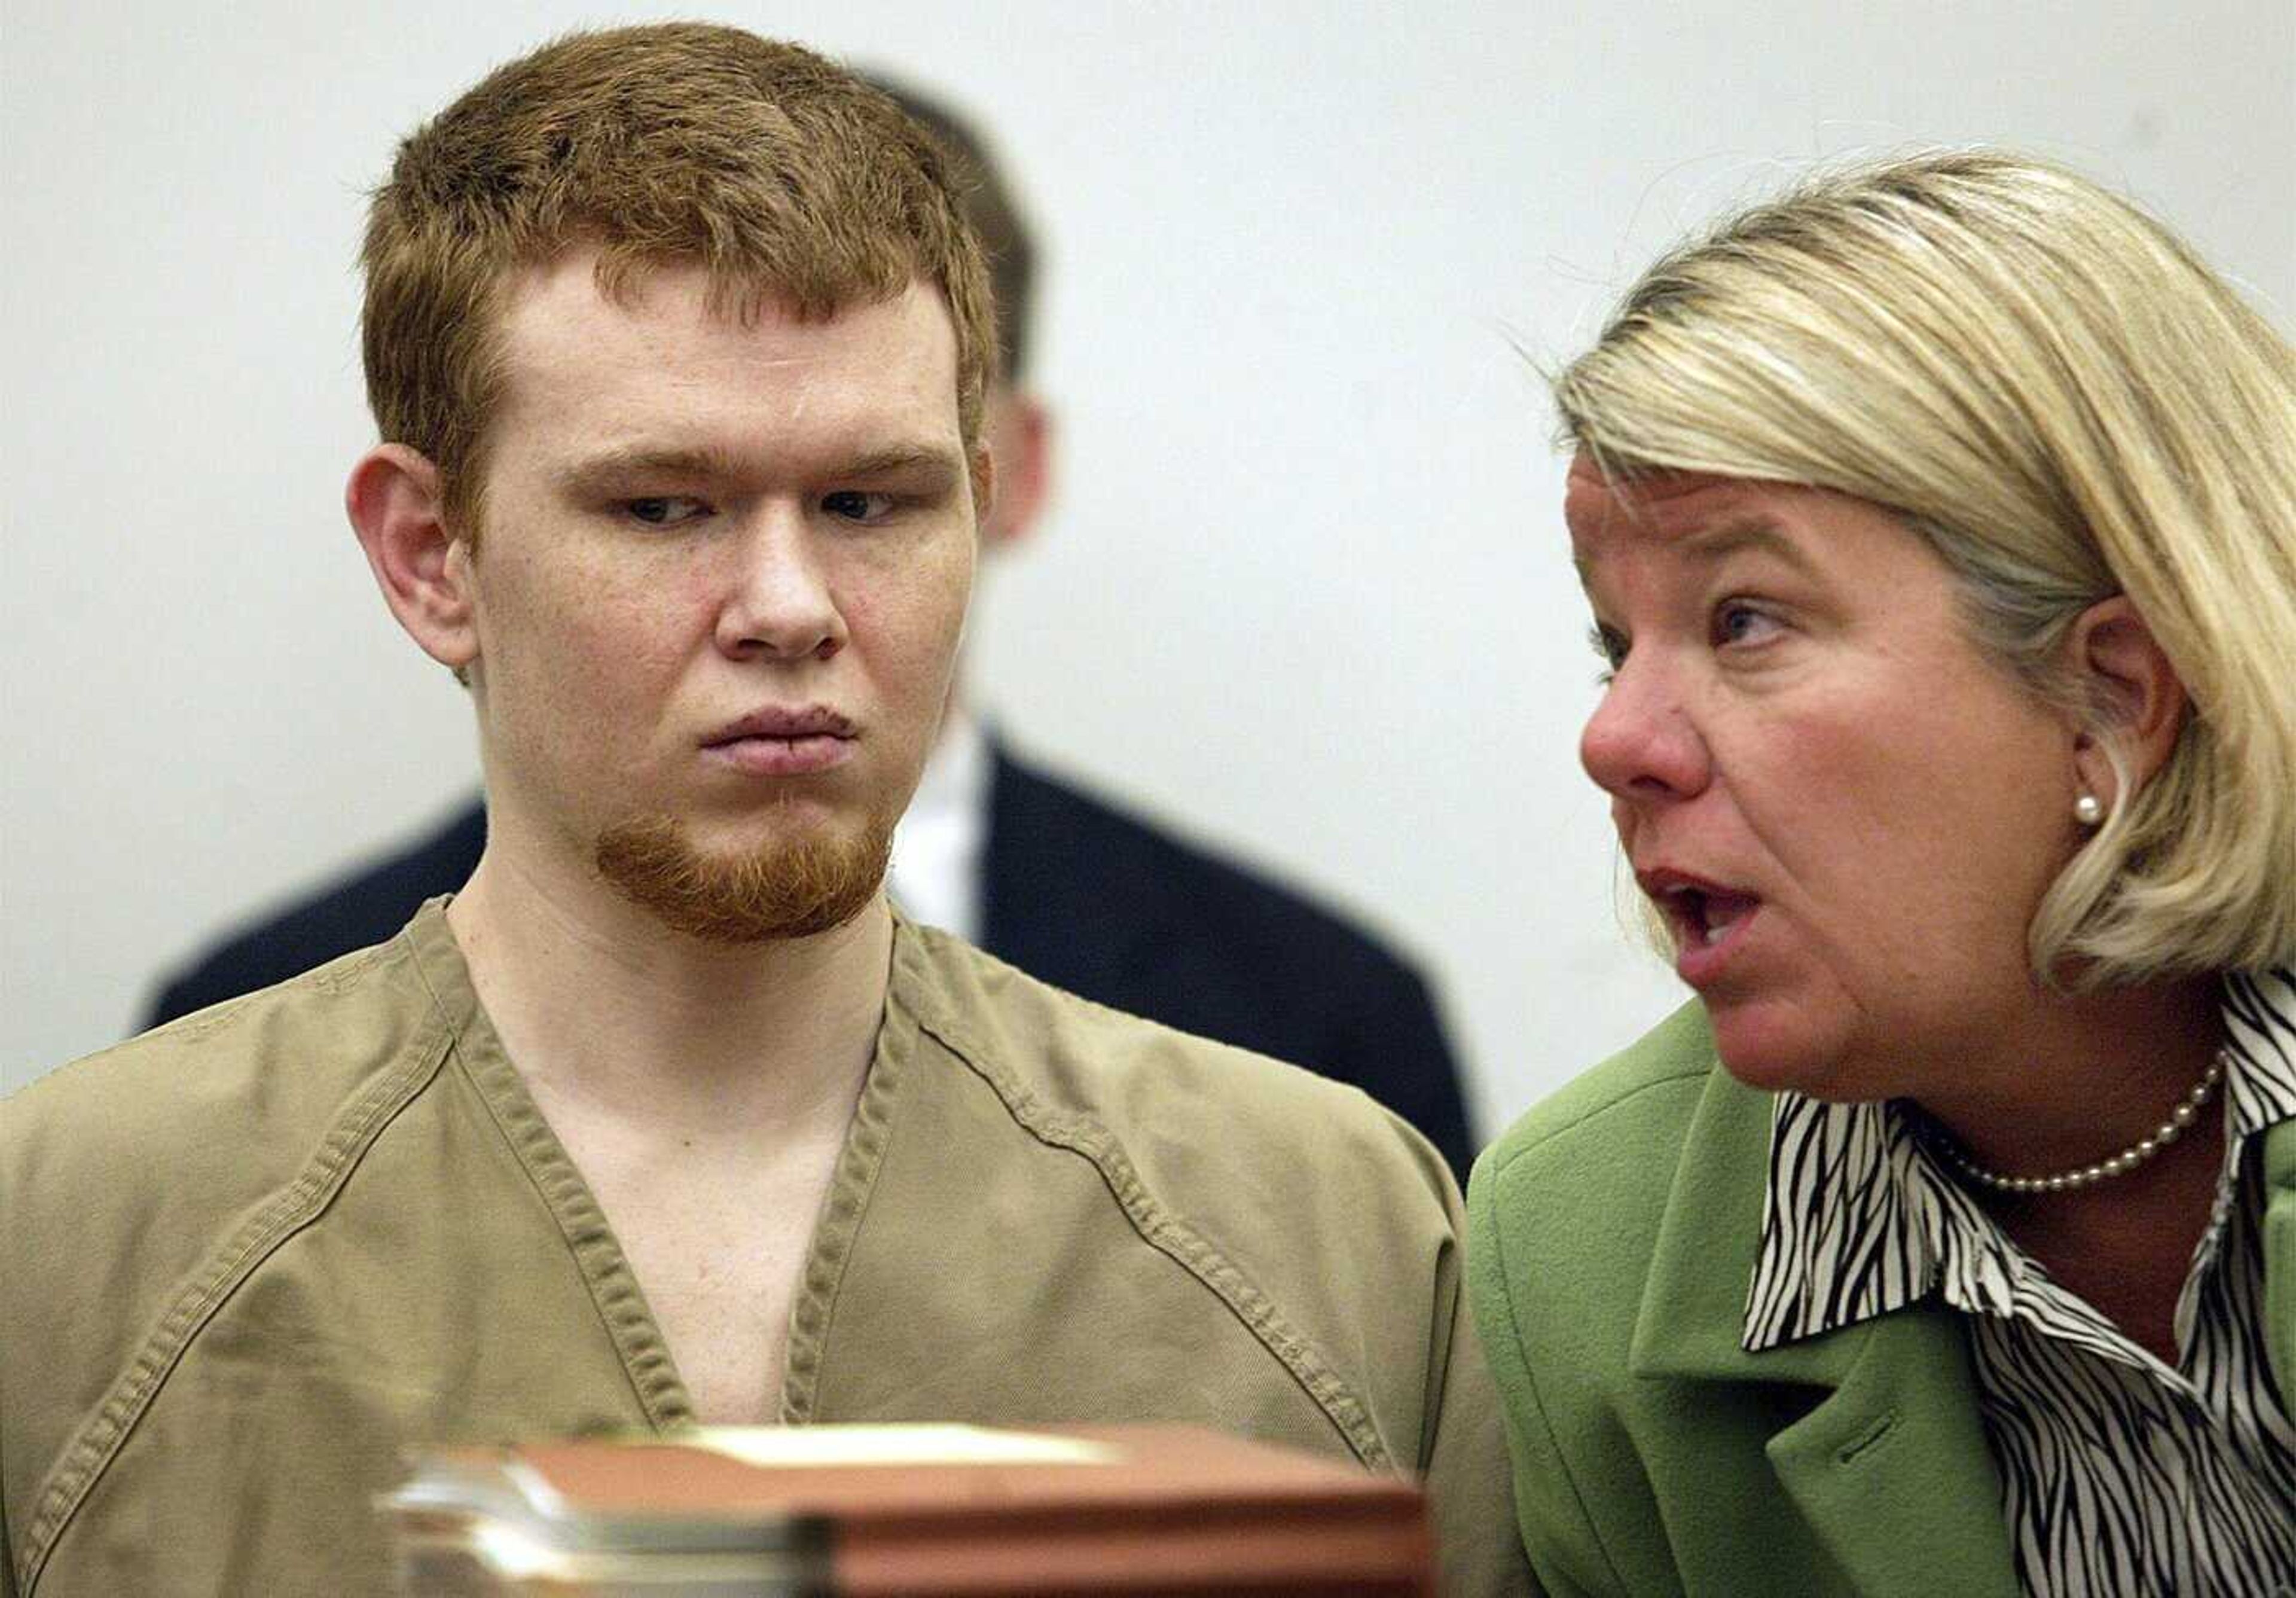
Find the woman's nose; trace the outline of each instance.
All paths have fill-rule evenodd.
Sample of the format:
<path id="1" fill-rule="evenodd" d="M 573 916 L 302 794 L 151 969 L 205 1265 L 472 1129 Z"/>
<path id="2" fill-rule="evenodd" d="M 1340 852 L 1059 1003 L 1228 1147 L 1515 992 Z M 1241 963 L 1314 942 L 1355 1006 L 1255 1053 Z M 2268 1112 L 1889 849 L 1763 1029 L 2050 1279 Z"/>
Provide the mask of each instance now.
<path id="1" fill-rule="evenodd" d="M 1580 762 L 1592 779 L 1615 799 L 1630 804 L 1691 797 L 1707 784 L 1711 760 L 1680 682 L 1665 669 L 1664 663 L 1645 653 L 1622 661 L 1581 735 Z"/>

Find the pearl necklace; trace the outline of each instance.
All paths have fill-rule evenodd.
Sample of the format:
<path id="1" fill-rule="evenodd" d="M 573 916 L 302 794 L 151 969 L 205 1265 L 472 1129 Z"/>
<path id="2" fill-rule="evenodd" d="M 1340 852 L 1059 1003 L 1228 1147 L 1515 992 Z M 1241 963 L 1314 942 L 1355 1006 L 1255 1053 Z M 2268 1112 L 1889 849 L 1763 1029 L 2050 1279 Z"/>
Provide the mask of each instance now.
<path id="1" fill-rule="evenodd" d="M 1931 1121 L 1941 1154 L 1958 1173 L 1986 1187 L 2010 1193 L 2055 1193 L 2079 1190 L 2128 1173 L 2147 1163 L 2194 1125 L 2200 1109 L 2210 1100 L 2224 1077 L 2228 1049 L 2220 1048 L 2200 1080 L 2176 1106 L 2166 1121 L 2146 1138 L 2095 1164 L 2051 1175 L 2011 1176 L 1980 1166 L 1966 1155 L 1958 1143 Z"/>

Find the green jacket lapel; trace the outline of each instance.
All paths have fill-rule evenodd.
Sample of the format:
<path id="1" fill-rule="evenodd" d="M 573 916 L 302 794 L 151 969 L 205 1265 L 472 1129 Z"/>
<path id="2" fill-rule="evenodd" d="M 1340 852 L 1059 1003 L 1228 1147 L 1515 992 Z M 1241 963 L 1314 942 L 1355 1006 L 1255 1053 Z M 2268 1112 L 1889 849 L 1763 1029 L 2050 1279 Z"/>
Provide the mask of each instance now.
<path id="1" fill-rule="evenodd" d="M 1841 1385 L 1802 1419 L 1773 1436 L 1767 1450 L 1784 1486 L 1816 1537 L 1864 1594 L 2019 1594 L 1998 1474 L 1982 1429 L 1964 1330 L 1953 1313 L 1925 1304 L 1878 1318 L 1846 1332 L 1862 1332 Z"/>
<path id="2" fill-rule="evenodd" d="M 1628 1364 L 1636 1374 L 1726 1383 L 1768 1383 L 1820 1388 L 1826 1396 L 1769 1439 L 1766 1451 L 1783 1491 L 1817 1542 L 1864 1594 L 2019 1594 L 1996 1468 L 1982 1430 L 1964 1332 L 1956 1315 L 1932 1300 L 1837 1331 L 1751 1355 L 1740 1346 L 1750 1273 L 1759 1247 L 1773 1098 L 1737 1083 L 1718 1067 L 1708 1081 L 1677 1166 L 1644 1296 Z"/>

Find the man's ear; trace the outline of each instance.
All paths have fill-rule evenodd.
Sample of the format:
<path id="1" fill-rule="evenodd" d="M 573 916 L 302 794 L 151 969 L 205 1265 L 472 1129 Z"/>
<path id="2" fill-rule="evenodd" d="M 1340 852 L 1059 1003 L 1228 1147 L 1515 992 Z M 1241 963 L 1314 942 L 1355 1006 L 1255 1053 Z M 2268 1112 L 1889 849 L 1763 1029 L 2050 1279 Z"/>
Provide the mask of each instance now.
<path id="1" fill-rule="evenodd" d="M 994 539 L 992 524 L 998 507 L 1003 483 L 1002 461 L 986 435 L 975 442 L 969 459 L 969 474 L 976 531 L 984 546 Z"/>
<path id="2" fill-rule="evenodd" d="M 2088 687 L 2090 701 L 2101 711 L 2128 766 L 2128 779 L 2139 789 L 2161 770 L 2173 750 L 2190 706 L 2182 680 L 2138 610 L 2124 595 L 2093 604 L 2075 622 L 2066 642 L 2066 660 Z M 2076 742 L 2075 756 L 2084 787 L 2111 805 L 2120 798 L 2112 766 L 2095 736 L 2084 732 Z"/>
<path id="3" fill-rule="evenodd" d="M 989 550 L 1006 548 L 1021 541 L 1034 527 L 1049 498 L 1053 421 L 1048 408 L 1033 395 L 1021 389 L 1001 389 L 991 393 L 983 435 L 993 446 L 996 492 L 993 505 L 984 510 L 981 520 L 983 546 Z"/>
<path id="4" fill-rule="evenodd" d="M 403 444 L 389 443 L 369 451 L 354 467 L 346 488 L 346 511 L 385 600 L 402 627 L 431 658 L 459 671 L 477 658 L 479 647 L 471 599 L 468 545 L 447 526 L 439 473 L 427 457 Z"/>

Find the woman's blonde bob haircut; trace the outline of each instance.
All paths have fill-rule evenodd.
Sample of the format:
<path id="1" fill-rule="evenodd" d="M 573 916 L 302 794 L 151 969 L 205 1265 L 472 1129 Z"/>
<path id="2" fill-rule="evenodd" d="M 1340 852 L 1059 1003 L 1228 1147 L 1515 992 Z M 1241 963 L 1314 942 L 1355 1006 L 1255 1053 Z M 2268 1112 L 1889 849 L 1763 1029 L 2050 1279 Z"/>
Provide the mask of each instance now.
<path id="1" fill-rule="evenodd" d="M 1825 487 L 1896 510 L 1960 579 L 1975 640 L 2037 695 L 2097 737 L 2122 776 L 2106 820 L 2044 895 L 2029 933 L 2031 967 L 2045 981 L 2079 989 L 2296 963 L 2296 358 L 2288 343 L 2164 226 L 2070 170 L 2005 152 L 1938 152 L 1823 175 L 1666 256 L 1636 284 L 1595 346 L 1554 381 L 1564 437 L 1617 480 L 1668 469 Z M 2069 628 L 2086 608 L 2117 593 L 2129 597 L 2181 678 L 2193 705 L 2168 763 L 2131 793 L 2111 704 L 2095 701 L 2061 656 Z"/>

